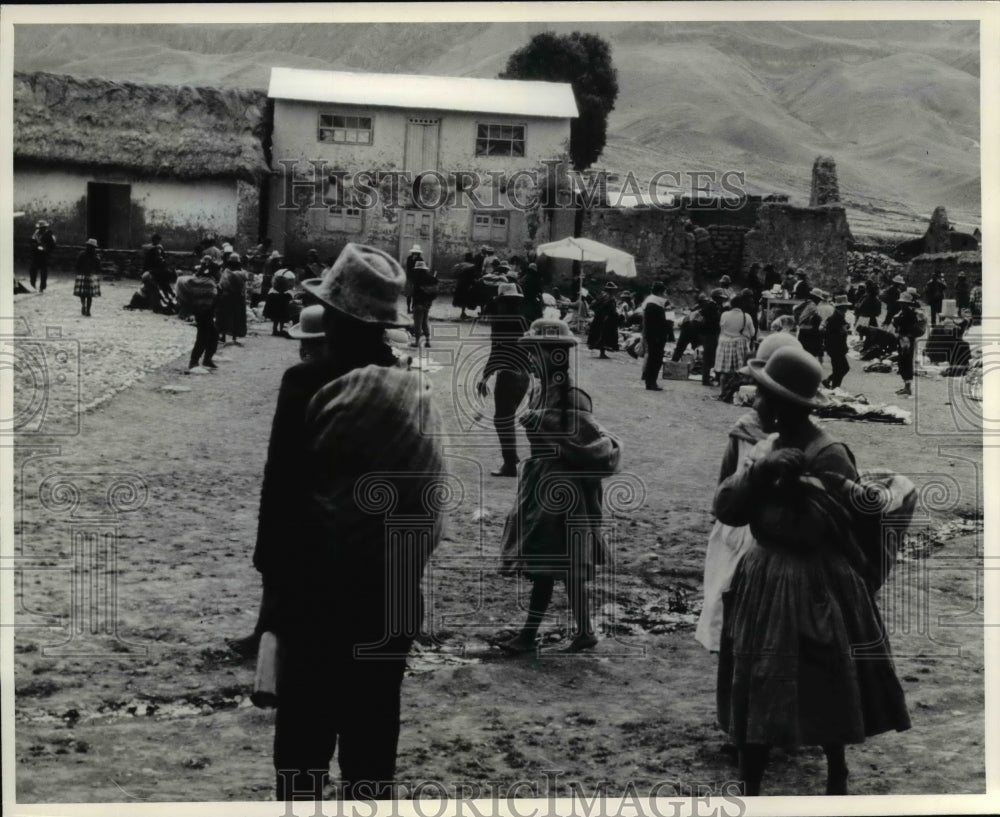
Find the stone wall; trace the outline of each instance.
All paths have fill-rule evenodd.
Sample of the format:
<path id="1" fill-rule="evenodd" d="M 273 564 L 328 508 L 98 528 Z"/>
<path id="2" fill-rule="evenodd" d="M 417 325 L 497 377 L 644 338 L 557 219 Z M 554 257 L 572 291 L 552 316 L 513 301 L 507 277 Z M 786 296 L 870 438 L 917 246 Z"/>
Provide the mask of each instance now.
<path id="1" fill-rule="evenodd" d="M 755 262 L 762 265 L 773 264 L 780 272 L 789 266 L 806 271 L 811 282 L 825 289 L 831 289 L 842 285 L 846 276 L 847 252 L 852 239 L 844 208 L 839 205 L 829 205 L 813 208 L 774 203 L 761 205 L 757 213 L 757 225 L 744 236 L 743 264 L 745 268 Z"/>

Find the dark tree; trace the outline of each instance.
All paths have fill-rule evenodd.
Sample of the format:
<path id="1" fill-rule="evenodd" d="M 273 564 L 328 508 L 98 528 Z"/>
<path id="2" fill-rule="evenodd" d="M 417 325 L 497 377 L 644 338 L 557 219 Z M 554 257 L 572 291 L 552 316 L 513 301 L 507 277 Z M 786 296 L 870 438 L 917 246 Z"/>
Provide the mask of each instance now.
<path id="1" fill-rule="evenodd" d="M 581 170 L 590 167 L 601 154 L 606 142 L 608 114 L 613 110 L 618 93 L 617 72 L 613 65 L 610 46 L 605 40 L 596 35 L 577 32 L 567 35 L 558 35 L 553 32 L 544 32 L 534 36 L 529 43 L 510 56 L 505 70 L 498 76 L 503 79 L 539 80 L 571 83 L 576 99 L 579 115 L 571 124 L 570 154 L 575 168 Z"/>

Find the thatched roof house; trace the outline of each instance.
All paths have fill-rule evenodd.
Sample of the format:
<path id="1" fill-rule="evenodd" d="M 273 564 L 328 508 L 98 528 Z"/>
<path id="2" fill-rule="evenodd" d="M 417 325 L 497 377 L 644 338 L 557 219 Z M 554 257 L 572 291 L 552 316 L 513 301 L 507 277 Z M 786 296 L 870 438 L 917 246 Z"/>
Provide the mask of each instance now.
<path id="1" fill-rule="evenodd" d="M 48 164 L 115 168 L 142 174 L 183 179 L 206 178 L 239 178 L 249 181 L 259 181 L 268 171 L 263 145 L 270 129 L 266 122 L 266 95 L 260 91 L 132 83 L 41 73 L 14 73 L 14 160 L 34 160 Z"/>
<path id="2" fill-rule="evenodd" d="M 102 247 L 137 248 L 154 232 L 160 232 L 168 248 L 188 249 L 209 232 L 244 247 L 257 240 L 260 229 L 260 190 L 270 171 L 266 151 L 270 141 L 270 106 L 264 93 L 252 90 L 160 85 L 81 78 L 43 73 L 15 73 L 13 91 L 15 207 L 28 215 L 16 225 L 17 241 L 27 242 L 36 219 L 44 218 L 51 222 L 61 245 L 81 244 L 94 236 Z"/>

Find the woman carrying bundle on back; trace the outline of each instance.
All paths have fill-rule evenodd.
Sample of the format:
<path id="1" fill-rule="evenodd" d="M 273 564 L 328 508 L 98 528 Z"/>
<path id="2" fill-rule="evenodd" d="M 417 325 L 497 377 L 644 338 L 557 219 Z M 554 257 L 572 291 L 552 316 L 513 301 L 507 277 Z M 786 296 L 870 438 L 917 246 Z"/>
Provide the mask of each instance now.
<path id="1" fill-rule="evenodd" d="M 594 578 L 596 567 L 605 560 L 601 526 L 602 508 L 602 479 L 618 471 L 621 453 L 620 443 L 595 423 L 590 396 L 572 384 L 569 369 L 570 350 L 578 341 L 563 321 L 542 318 L 535 321 L 519 342 L 532 352 L 539 383 L 519 421 L 526 427 L 532 455 L 521 463 L 517 495 L 504 527 L 501 573 L 528 577 L 532 585 L 527 617 L 519 635 L 496 645 L 509 655 L 537 651 L 539 626 L 550 604 L 557 577 L 564 581 L 577 633 L 565 651 L 574 652 L 592 648 L 599 642 L 590 615 L 588 584 Z"/>
<path id="2" fill-rule="evenodd" d="M 718 485 L 714 511 L 721 522 L 733 526 L 749 525 L 754 541 L 737 566 L 729 591 L 725 593 L 718 680 L 718 719 L 739 751 L 740 773 L 749 796 L 759 794 L 770 746 L 822 745 L 828 764 L 826 794 L 847 794 L 846 745 L 891 730 L 907 730 L 911 724 L 883 625 L 867 579 L 873 567 L 861 546 L 851 515 L 828 485 L 859 478 L 851 451 L 812 422 L 810 412 L 823 401 L 817 394 L 823 371 L 816 359 L 801 349 L 781 348 L 764 363 L 752 361 L 749 369 L 758 387 L 755 408 L 764 430 L 775 433 L 756 445 L 741 468 Z"/>

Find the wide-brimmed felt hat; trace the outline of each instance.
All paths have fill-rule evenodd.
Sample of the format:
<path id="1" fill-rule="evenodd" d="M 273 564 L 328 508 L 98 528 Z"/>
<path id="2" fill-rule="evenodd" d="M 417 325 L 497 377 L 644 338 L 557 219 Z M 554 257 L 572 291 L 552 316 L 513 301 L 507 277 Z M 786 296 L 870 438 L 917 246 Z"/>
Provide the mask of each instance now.
<path id="1" fill-rule="evenodd" d="M 578 339 L 574 336 L 569 326 L 563 320 L 541 318 L 532 322 L 527 332 L 517 340 L 519 344 L 530 344 L 534 343 L 548 345 L 574 346 L 579 343 Z"/>
<path id="2" fill-rule="evenodd" d="M 792 334 L 785 332 L 780 332 L 769 335 L 763 339 L 758 347 L 754 356 L 748 363 L 748 365 L 740 369 L 740 373 L 746 375 L 750 375 L 750 368 L 749 364 L 754 359 L 765 363 L 778 349 L 785 348 L 802 348 L 800 341 Z"/>
<path id="3" fill-rule="evenodd" d="M 98 247 L 98 243 L 96 239 L 92 238 L 88 238 L 85 245 L 89 246 Z"/>
<path id="4" fill-rule="evenodd" d="M 900 275 L 896 275 L 891 279 L 893 284 L 894 283 L 900 284 L 905 286 L 906 282 L 905 279 Z"/>
<path id="5" fill-rule="evenodd" d="M 49 222 L 45 220 L 40 220 L 36 223 L 36 227 L 46 227 L 50 226 Z"/>
<path id="6" fill-rule="evenodd" d="M 798 270 L 800 271 L 795 271 L 794 273 L 796 276 L 805 277 L 807 273 L 803 270 Z"/>
<path id="7" fill-rule="evenodd" d="M 418 253 L 422 255 L 422 247 L 418 244 L 413 244 L 410 250 L 410 254 Z"/>
<path id="8" fill-rule="evenodd" d="M 905 291 L 900 294 L 899 299 L 899 303 L 911 304 L 915 304 L 916 300 L 913 294 L 909 291 Z"/>
<path id="9" fill-rule="evenodd" d="M 499 283 L 496 298 L 516 298 L 520 299 L 524 297 L 520 291 L 516 283 L 511 282 Z"/>
<path id="10" fill-rule="evenodd" d="M 222 246 L 222 253 L 232 253 L 234 250 L 233 246 L 229 243 L 224 243 Z"/>
<path id="11" fill-rule="evenodd" d="M 833 304 L 836 307 L 846 306 L 850 306 L 850 303 L 846 295 L 836 295 Z"/>
<path id="12" fill-rule="evenodd" d="M 427 270 L 428 268 L 426 263 L 422 259 L 414 262 L 413 267 L 414 270 L 420 269 L 423 270 Z"/>
<path id="13" fill-rule="evenodd" d="M 967 277 L 967 274 L 964 270 L 960 270 L 957 274 L 958 277 Z"/>
<path id="14" fill-rule="evenodd" d="M 606 291 L 617 291 L 618 289 L 617 285 L 614 282 L 610 281 L 604 285 L 603 289 Z"/>
<path id="15" fill-rule="evenodd" d="M 724 286 L 731 283 L 731 278 L 727 275 L 723 275 L 720 279 L 719 283 Z"/>
<path id="16" fill-rule="evenodd" d="M 721 288 L 716 288 L 711 291 L 709 297 L 712 300 L 719 302 L 726 302 L 726 294 Z"/>
<path id="17" fill-rule="evenodd" d="M 325 309 L 322 305 L 311 305 L 302 309 L 299 318 L 299 322 L 287 330 L 288 335 L 294 339 L 317 339 L 325 336 L 323 321 Z"/>
<path id="18" fill-rule="evenodd" d="M 817 392 L 822 380 L 823 372 L 818 360 L 800 347 L 788 346 L 776 349 L 766 361 L 754 359 L 749 362 L 749 373 L 759 386 L 772 395 L 796 405 L 807 407 L 815 407 L 827 404 L 828 400 Z"/>
<path id="19" fill-rule="evenodd" d="M 327 306 L 362 322 L 390 326 L 410 326 L 411 320 L 399 311 L 398 302 L 406 282 L 405 272 L 396 260 L 381 250 L 363 244 L 348 243 L 330 268 L 325 271 L 322 278 L 309 279 L 302 282 L 303 288 Z"/>

